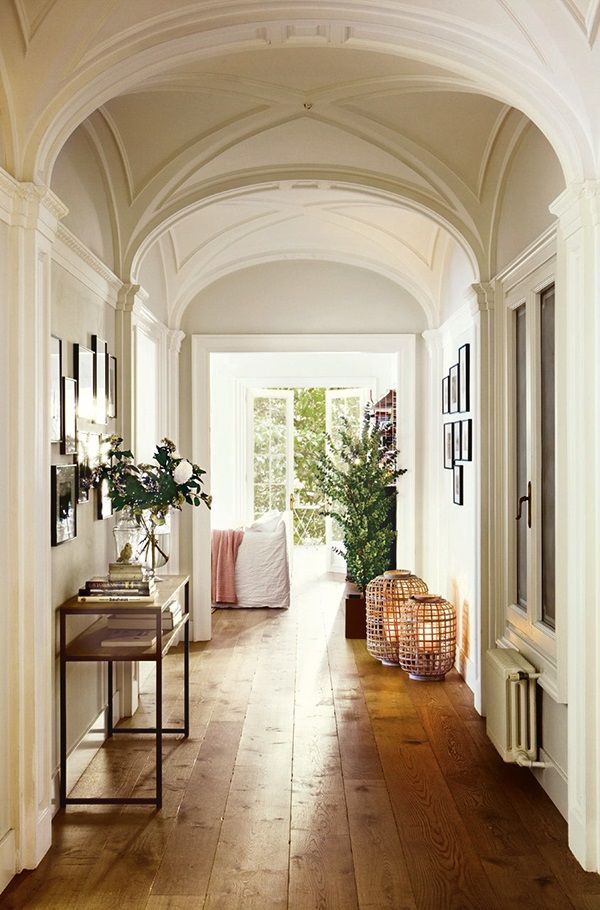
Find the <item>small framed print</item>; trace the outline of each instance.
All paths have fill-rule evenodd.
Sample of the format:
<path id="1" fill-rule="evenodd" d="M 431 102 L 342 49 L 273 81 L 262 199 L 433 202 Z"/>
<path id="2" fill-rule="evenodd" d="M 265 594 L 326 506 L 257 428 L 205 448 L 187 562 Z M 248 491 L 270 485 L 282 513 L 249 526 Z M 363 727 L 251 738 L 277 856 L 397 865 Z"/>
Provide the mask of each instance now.
<path id="1" fill-rule="evenodd" d="M 459 378 L 459 366 L 458 363 L 452 366 L 449 371 L 449 413 L 458 413 L 459 409 L 459 398 L 460 394 L 459 387 L 460 383 Z"/>
<path id="2" fill-rule="evenodd" d="M 112 516 L 113 512 L 112 501 L 109 494 L 109 485 L 108 480 L 104 479 L 97 491 L 97 498 L 96 502 L 97 510 L 97 518 L 100 520 L 104 520 Z"/>
<path id="3" fill-rule="evenodd" d="M 77 384 L 76 380 L 68 377 L 62 377 L 62 398 L 61 421 L 62 435 L 61 450 L 62 454 L 72 455 L 77 454 Z"/>
<path id="4" fill-rule="evenodd" d="M 92 348 L 94 355 L 94 387 L 95 409 L 94 422 L 100 425 L 105 425 L 107 421 L 107 395 L 108 391 L 107 372 L 107 343 L 97 335 L 92 335 Z"/>
<path id="5" fill-rule="evenodd" d="M 463 345 L 459 349 L 459 405 L 458 410 L 462 413 L 470 411 L 470 346 L 468 343 Z"/>
<path id="6" fill-rule="evenodd" d="M 444 426 L 443 440 L 444 444 L 444 468 L 450 470 L 453 468 L 454 445 L 454 431 L 455 423 L 445 423 Z"/>
<path id="7" fill-rule="evenodd" d="M 61 388 L 62 366 L 62 340 L 54 336 L 51 336 L 50 343 L 50 419 L 51 423 L 50 430 L 50 439 L 51 443 L 56 443 L 61 442 Z"/>
<path id="8" fill-rule="evenodd" d="M 463 472 L 464 470 L 463 465 L 454 465 L 453 472 L 453 502 L 458 505 L 463 505 Z"/>
<path id="9" fill-rule="evenodd" d="M 94 354 L 92 350 L 82 345 L 75 343 L 74 348 L 74 374 L 77 381 L 77 414 L 79 421 L 93 422 L 95 415 L 94 390 Z"/>
<path id="10" fill-rule="evenodd" d="M 449 413 L 450 406 L 449 405 L 449 376 L 447 376 L 442 379 L 442 414 L 446 414 Z"/>
<path id="11" fill-rule="evenodd" d="M 73 465 L 52 465 L 51 470 L 51 513 L 52 517 L 51 532 L 51 546 L 56 546 L 75 538 L 77 534 L 77 522 L 76 518 L 77 500 L 77 467 Z"/>
<path id="12" fill-rule="evenodd" d="M 100 444 L 100 438 L 98 434 L 87 432 L 80 432 L 78 435 L 78 503 L 81 504 L 90 501 L 90 493 L 92 485 L 93 473 L 99 462 Z"/>
<path id="13" fill-rule="evenodd" d="M 458 421 L 453 424 L 453 460 L 455 463 L 461 460 L 462 448 L 462 422 Z"/>
<path id="14" fill-rule="evenodd" d="M 117 418 L 117 360 L 115 356 L 111 355 L 107 355 L 108 369 L 108 384 L 107 407 L 107 414 L 108 418 Z"/>
<path id="15" fill-rule="evenodd" d="M 460 461 L 464 462 L 468 462 L 472 461 L 472 419 L 466 419 L 461 421 L 461 450 Z"/>

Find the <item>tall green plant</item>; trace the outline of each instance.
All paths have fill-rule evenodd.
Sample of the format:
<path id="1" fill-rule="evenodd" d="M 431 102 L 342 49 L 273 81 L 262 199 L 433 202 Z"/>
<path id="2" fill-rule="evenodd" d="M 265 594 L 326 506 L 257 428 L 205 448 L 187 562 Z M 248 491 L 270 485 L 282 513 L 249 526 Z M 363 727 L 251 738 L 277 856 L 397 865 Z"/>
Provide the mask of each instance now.
<path id="1" fill-rule="evenodd" d="M 379 428 L 366 408 L 361 429 L 357 433 L 344 418 L 336 441 L 327 435 L 327 451 L 317 470 L 317 485 L 327 504 L 323 513 L 336 520 L 342 529 L 344 549 L 338 552 L 345 558 L 349 575 L 360 589 L 364 590 L 369 581 L 389 568 L 388 555 L 396 533 L 389 525 L 389 494 L 386 490 L 407 470 L 397 467 L 398 450 L 385 442 L 384 430 Z"/>

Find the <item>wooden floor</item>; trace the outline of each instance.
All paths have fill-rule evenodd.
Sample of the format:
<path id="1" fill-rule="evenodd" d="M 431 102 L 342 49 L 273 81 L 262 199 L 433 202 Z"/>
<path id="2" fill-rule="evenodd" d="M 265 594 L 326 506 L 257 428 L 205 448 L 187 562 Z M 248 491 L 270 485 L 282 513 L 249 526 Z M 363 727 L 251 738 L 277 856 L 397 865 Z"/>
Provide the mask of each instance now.
<path id="1" fill-rule="evenodd" d="M 20 874 L 0 898 L 2 908 L 88 908 L 92 910 L 218 910 L 384 910 L 517 910 L 597 910 L 600 906 L 600 876 L 583 873 L 568 851 L 566 824 L 526 769 L 504 766 L 487 739 L 467 688 L 455 672 L 443 684 L 410 682 L 400 670 L 384 668 L 367 654 L 363 642 L 345 642 L 339 603 L 342 585 L 331 576 L 297 591 L 291 611 L 218 611 L 214 616 L 214 639 L 207 645 L 194 645 L 191 668 L 192 734 L 188 741 L 170 742 L 165 762 L 165 808 L 159 813 L 143 807 L 71 809 L 56 816 L 53 847 L 37 871 Z M 152 752 L 147 738 L 123 736 L 100 751 L 75 789 L 80 795 L 152 793 Z M 180 718 L 181 658 L 175 653 L 167 659 L 166 703 L 172 719 Z M 145 696 L 142 711 L 152 710 L 152 698 Z"/>

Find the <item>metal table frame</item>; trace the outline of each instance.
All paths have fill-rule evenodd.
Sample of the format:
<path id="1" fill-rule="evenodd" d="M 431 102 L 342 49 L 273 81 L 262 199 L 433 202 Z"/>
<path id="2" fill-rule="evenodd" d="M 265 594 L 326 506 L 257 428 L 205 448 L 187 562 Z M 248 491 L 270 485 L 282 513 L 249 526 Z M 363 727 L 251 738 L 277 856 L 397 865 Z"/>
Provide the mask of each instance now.
<path id="1" fill-rule="evenodd" d="M 181 576 L 181 581 L 166 601 L 155 604 L 143 604 L 131 605 L 120 602 L 78 603 L 75 597 L 59 607 L 60 634 L 60 807 L 71 805 L 155 805 L 158 810 L 162 807 L 162 737 L 166 734 L 182 734 L 186 739 L 189 735 L 189 576 Z M 156 797 L 96 797 L 76 798 L 67 796 L 67 690 L 66 671 L 67 663 L 83 661 L 107 662 L 108 667 L 107 738 L 117 734 L 154 734 L 156 739 L 155 760 L 156 782 Z M 154 650 L 138 650 L 137 655 L 127 648 L 113 649 L 110 654 L 105 646 L 100 654 L 98 649 L 91 648 L 88 652 L 76 653 L 75 644 L 90 634 L 89 628 L 67 645 L 66 624 L 68 615 L 112 615 L 118 612 L 122 616 L 154 616 L 156 624 L 156 645 Z M 156 663 L 156 721 L 154 727 L 114 727 L 112 706 L 113 662 L 130 661 L 152 661 Z M 182 727 L 162 727 L 162 660 L 179 631 L 184 632 L 183 669 L 184 718 Z M 162 612 L 183 587 L 184 594 L 184 614 L 182 620 L 173 631 L 162 634 Z M 174 576 L 160 576 L 166 581 Z M 75 650 L 74 654 L 69 654 L 69 649 Z"/>

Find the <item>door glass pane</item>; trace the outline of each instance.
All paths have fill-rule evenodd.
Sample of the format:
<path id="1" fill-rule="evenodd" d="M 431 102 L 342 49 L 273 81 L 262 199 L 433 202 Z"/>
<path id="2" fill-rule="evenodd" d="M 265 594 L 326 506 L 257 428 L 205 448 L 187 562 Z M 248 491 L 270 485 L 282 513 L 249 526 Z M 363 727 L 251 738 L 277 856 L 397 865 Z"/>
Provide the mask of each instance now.
<path id="1" fill-rule="evenodd" d="M 515 366 L 516 388 L 516 469 L 517 497 L 527 496 L 527 407 L 526 356 L 527 333 L 525 305 L 521 305 L 515 312 L 515 341 L 516 359 Z M 523 508 L 522 519 L 516 522 L 517 566 L 516 588 L 517 592 L 517 604 L 523 608 L 527 609 L 527 509 Z"/>
<path id="2" fill-rule="evenodd" d="M 542 621 L 551 627 L 555 628 L 555 375 L 554 286 L 550 286 L 540 295 L 541 318 L 540 322 L 541 332 L 541 463 L 542 467 L 541 482 L 542 580 Z"/>
<path id="3" fill-rule="evenodd" d="M 269 510 L 285 511 L 287 507 L 287 400 L 282 398 L 255 397 L 253 407 L 254 429 L 254 517 L 258 518 Z"/>

